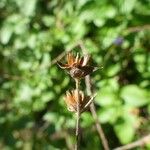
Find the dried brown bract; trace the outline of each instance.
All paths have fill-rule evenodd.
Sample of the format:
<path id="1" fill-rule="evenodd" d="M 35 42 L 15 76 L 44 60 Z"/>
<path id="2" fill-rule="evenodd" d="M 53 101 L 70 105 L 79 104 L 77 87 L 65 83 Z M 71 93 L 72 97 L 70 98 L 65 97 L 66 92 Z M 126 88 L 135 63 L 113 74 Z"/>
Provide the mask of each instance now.
<path id="1" fill-rule="evenodd" d="M 83 56 L 85 57 L 79 57 L 79 54 L 77 54 L 75 58 L 72 54 L 73 53 L 68 53 L 67 56 L 67 62 L 68 63 L 64 64 L 60 62 L 57 62 L 57 64 L 58 64 L 60 68 L 64 69 L 68 70 L 67 71 L 71 76 L 71 77 L 80 79 L 93 72 L 98 69 L 96 68 L 98 67 L 95 67 L 88 65 L 89 59 L 90 61 L 90 56 L 88 55 Z"/>
<path id="2" fill-rule="evenodd" d="M 68 91 L 66 92 L 65 101 L 67 105 L 68 110 L 72 112 L 77 112 L 77 103 L 78 95 L 77 90 L 71 90 L 73 91 Z M 86 109 L 91 103 L 93 99 L 93 97 L 87 96 L 86 97 L 82 91 L 79 91 L 79 106 L 81 111 L 79 112 L 82 112 L 86 110 Z"/>

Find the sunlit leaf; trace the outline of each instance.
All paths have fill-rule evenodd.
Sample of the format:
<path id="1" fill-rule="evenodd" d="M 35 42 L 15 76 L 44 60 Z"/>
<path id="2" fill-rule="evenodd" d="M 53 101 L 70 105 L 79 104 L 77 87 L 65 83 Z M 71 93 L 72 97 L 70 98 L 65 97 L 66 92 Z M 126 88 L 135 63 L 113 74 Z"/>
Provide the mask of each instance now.
<path id="1" fill-rule="evenodd" d="M 144 89 L 142 89 L 139 87 L 135 85 L 130 85 L 126 86 L 122 89 L 121 94 L 121 96 L 127 105 L 136 106 L 142 106 L 148 103 L 149 101 L 149 99 L 147 93 Z"/>

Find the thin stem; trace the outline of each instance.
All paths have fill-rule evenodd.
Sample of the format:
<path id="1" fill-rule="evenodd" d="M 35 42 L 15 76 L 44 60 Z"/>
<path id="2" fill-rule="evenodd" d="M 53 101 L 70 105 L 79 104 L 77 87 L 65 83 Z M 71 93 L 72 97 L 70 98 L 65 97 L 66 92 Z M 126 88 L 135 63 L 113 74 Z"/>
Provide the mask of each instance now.
<path id="1" fill-rule="evenodd" d="M 132 149 L 136 147 L 142 146 L 148 143 L 150 143 L 150 134 L 132 143 L 119 147 L 114 149 L 115 150 L 127 150 Z"/>
<path id="2" fill-rule="evenodd" d="M 76 118 L 77 116 L 76 121 L 76 141 L 75 150 L 79 150 L 80 142 L 80 108 L 79 95 L 79 81 L 80 83 L 79 79 L 75 79 L 76 84 L 77 96 L 77 113 Z"/>
<path id="3" fill-rule="evenodd" d="M 98 119 L 98 115 L 97 115 L 95 106 L 93 102 L 92 102 L 90 106 L 90 110 L 92 114 L 95 124 L 97 131 L 102 142 L 102 144 L 104 148 L 104 150 L 108 150 L 110 149 L 109 146 L 108 141 L 105 135 L 100 122 Z M 85 81 L 87 93 L 90 95 L 92 95 L 92 88 L 90 76 L 89 75 L 85 77 Z M 81 48 L 83 52 L 83 54 L 88 54 L 88 52 L 84 45 L 85 44 L 81 41 L 80 40 L 79 45 Z"/>
<path id="4" fill-rule="evenodd" d="M 102 142 L 102 144 L 104 148 L 104 150 L 109 150 L 109 147 L 108 142 L 103 130 L 99 120 L 98 121 L 98 116 L 97 115 L 95 106 L 93 102 L 92 102 L 90 106 L 90 110 L 92 114 L 93 118 L 94 119 L 96 128 L 100 138 Z M 89 92 L 89 95 L 92 95 L 92 91 L 91 87 L 90 76 L 88 76 L 90 75 L 86 76 L 85 80 L 87 91 L 88 94 Z"/>

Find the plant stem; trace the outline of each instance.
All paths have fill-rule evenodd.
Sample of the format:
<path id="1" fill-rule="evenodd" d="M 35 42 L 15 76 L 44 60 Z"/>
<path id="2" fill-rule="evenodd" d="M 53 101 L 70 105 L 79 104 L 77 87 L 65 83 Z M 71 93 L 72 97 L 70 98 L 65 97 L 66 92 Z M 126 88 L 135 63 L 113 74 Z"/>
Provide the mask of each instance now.
<path id="1" fill-rule="evenodd" d="M 100 138 L 101 139 L 104 150 L 110 150 L 109 146 L 108 141 L 105 135 L 100 122 L 98 119 L 98 115 L 97 115 L 95 106 L 93 102 L 92 102 L 90 106 L 90 110 L 92 114 L 93 118 L 94 119 L 96 128 Z M 85 81 L 87 93 L 90 95 L 92 95 L 92 88 L 90 76 L 89 75 L 85 77 Z M 86 48 L 85 47 L 84 43 L 81 41 L 80 40 L 79 45 L 81 48 L 83 52 L 83 54 L 88 54 L 88 52 Z"/>
<path id="2" fill-rule="evenodd" d="M 148 135 L 132 143 L 130 143 L 126 145 L 113 149 L 116 150 L 125 150 L 134 149 L 132 148 L 143 146 L 149 143 L 150 143 L 150 134 L 148 134 Z"/>
<path id="3" fill-rule="evenodd" d="M 76 118 L 77 116 L 76 121 L 76 141 L 75 150 L 79 150 L 80 142 L 80 107 L 79 94 L 79 81 L 80 83 L 79 79 L 75 79 L 76 84 L 77 96 L 77 113 Z"/>
<path id="4" fill-rule="evenodd" d="M 100 121 L 98 120 L 98 116 L 97 115 L 95 106 L 93 102 L 92 103 L 90 106 L 90 110 L 92 114 L 93 118 L 94 119 L 96 128 L 100 138 L 101 139 L 104 150 L 109 150 L 110 149 L 108 143 L 107 139 L 102 128 Z M 90 76 L 89 75 L 85 77 L 85 81 L 87 90 L 87 93 L 89 93 L 89 95 L 92 95 L 92 89 L 91 85 Z"/>

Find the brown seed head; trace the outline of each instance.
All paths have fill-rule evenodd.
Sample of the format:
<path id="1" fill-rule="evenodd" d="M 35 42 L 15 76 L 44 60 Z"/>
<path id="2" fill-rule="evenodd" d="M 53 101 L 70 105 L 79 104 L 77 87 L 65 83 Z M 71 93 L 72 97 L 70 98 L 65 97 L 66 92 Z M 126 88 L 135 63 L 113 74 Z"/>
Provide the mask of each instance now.
<path id="1" fill-rule="evenodd" d="M 57 62 L 57 64 L 58 64 L 60 68 L 65 69 L 66 69 L 71 76 L 71 77 L 80 79 L 81 78 L 82 78 L 96 70 L 96 67 L 90 66 L 88 64 L 90 57 L 89 55 L 85 55 L 85 56 L 80 58 L 78 52 L 75 58 L 72 54 L 73 53 L 68 53 L 67 56 L 67 62 L 68 63 L 64 64 L 60 62 Z"/>
<path id="2" fill-rule="evenodd" d="M 68 110 L 72 112 L 76 112 L 77 110 L 77 97 L 78 95 L 77 90 L 71 90 L 73 91 L 68 91 L 66 92 L 65 101 L 67 105 Z M 83 111 L 87 103 L 90 102 L 91 98 L 90 96 L 84 96 L 84 93 L 81 91 L 79 91 L 79 105 L 81 112 Z"/>

